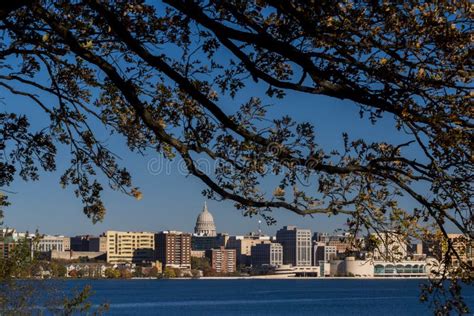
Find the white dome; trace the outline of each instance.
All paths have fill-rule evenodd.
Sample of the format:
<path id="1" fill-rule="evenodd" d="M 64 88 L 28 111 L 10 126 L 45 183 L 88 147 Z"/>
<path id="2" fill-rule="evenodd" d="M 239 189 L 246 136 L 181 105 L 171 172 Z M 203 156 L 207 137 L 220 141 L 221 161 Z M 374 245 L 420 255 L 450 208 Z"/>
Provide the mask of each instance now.
<path id="1" fill-rule="evenodd" d="M 214 220 L 212 214 L 208 211 L 206 202 L 205 204 L 202 212 L 198 215 L 195 228 L 195 234 L 202 236 L 216 236 L 216 228 L 214 222 Z"/>

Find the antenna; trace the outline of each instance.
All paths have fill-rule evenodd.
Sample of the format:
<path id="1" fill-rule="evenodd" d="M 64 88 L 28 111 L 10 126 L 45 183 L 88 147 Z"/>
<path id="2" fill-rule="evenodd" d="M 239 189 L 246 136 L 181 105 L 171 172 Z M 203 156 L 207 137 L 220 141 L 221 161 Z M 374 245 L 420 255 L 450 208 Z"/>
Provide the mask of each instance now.
<path id="1" fill-rule="evenodd" d="M 258 234 L 261 235 L 262 235 L 261 224 L 262 221 L 260 220 L 258 220 Z"/>

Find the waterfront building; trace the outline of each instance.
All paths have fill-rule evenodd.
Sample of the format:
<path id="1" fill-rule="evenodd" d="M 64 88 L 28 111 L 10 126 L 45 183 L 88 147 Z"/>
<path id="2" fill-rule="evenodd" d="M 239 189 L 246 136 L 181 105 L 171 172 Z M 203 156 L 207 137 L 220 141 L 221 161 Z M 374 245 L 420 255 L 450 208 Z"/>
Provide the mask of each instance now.
<path id="1" fill-rule="evenodd" d="M 154 233 L 148 232 L 134 232 L 112 231 L 105 232 L 107 256 L 107 263 L 117 264 L 120 263 L 146 263 L 154 261 L 154 254 L 155 244 Z"/>
<path id="2" fill-rule="evenodd" d="M 252 246 L 262 243 L 271 243 L 270 237 L 257 233 L 250 233 L 249 235 L 241 236 L 229 236 L 227 243 L 226 248 L 231 249 L 236 249 L 237 263 L 239 265 L 246 265 L 246 266 L 251 264 L 251 254 Z"/>
<path id="3" fill-rule="evenodd" d="M 209 258 L 212 269 L 216 272 L 221 273 L 232 273 L 236 271 L 236 249 L 226 249 L 223 247 L 221 247 L 217 249 L 212 249 L 206 250 L 206 257 Z"/>
<path id="4" fill-rule="evenodd" d="M 216 228 L 212 214 L 208 211 L 207 205 L 206 201 L 205 203 L 202 211 L 198 216 L 196 222 L 194 233 L 199 236 L 208 236 L 213 237 L 217 235 L 216 230 Z"/>
<path id="5" fill-rule="evenodd" d="M 314 242 L 313 245 L 313 258 L 312 265 L 315 266 L 319 265 L 320 262 L 327 262 L 331 260 L 336 258 L 338 251 L 337 253 L 337 248 L 336 246 L 328 245 L 324 242 Z"/>
<path id="6" fill-rule="evenodd" d="M 60 236 L 44 235 L 39 238 L 38 242 L 34 243 L 33 246 L 34 251 L 43 252 L 49 252 L 54 250 L 57 251 L 65 251 L 70 250 L 70 237 Z"/>
<path id="7" fill-rule="evenodd" d="M 438 261 L 432 257 L 425 260 L 404 260 L 396 262 L 392 262 L 380 260 L 359 260 L 354 257 L 349 256 L 342 260 L 331 260 L 329 263 L 330 267 L 330 271 L 329 275 L 333 277 L 338 276 L 365 277 L 369 278 L 374 277 L 396 278 L 401 277 L 405 278 L 410 277 L 430 277 L 431 269 L 438 266 Z"/>
<path id="8" fill-rule="evenodd" d="M 277 242 L 283 246 L 283 264 L 290 264 L 294 266 L 311 266 L 312 260 L 312 254 L 311 231 L 308 229 L 300 229 L 294 226 L 284 226 L 283 228 L 277 231 L 276 238 Z"/>
<path id="9" fill-rule="evenodd" d="M 162 262 L 163 270 L 167 267 L 186 269 L 191 268 L 191 234 L 175 231 L 164 231 L 159 233 L 155 234 L 155 246 L 156 260 Z"/>
<path id="10" fill-rule="evenodd" d="M 198 235 L 194 234 L 191 239 L 191 244 L 192 250 L 206 250 L 216 248 L 225 247 L 229 238 L 229 234 L 222 234 L 220 233 L 215 236 L 206 236 Z"/>
<path id="11" fill-rule="evenodd" d="M 283 248 L 281 244 L 277 243 L 272 243 L 262 242 L 251 247 L 251 263 L 253 267 L 266 266 L 270 266 L 274 267 L 279 266 L 283 264 Z"/>

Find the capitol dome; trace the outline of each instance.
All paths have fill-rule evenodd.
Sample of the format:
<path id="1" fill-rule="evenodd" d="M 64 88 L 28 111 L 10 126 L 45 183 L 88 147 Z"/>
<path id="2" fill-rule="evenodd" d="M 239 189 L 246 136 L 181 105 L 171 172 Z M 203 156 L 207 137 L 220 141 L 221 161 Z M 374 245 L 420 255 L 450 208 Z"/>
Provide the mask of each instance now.
<path id="1" fill-rule="evenodd" d="M 214 220 L 212 215 L 208 210 L 206 202 L 202 211 L 197 218 L 194 233 L 200 236 L 216 236 L 216 228 L 214 222 Z"/>

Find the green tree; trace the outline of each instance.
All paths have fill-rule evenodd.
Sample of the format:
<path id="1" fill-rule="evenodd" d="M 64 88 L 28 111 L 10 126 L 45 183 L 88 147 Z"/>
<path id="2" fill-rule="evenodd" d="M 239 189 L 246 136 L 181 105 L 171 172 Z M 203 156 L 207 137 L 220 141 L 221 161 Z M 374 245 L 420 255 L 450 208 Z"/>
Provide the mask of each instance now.
<path id="1" fill-rule="evenodd" d="M 168 267 L 166 267 L 163 273 L 163 277 L 166 278 L 176 278 L 177 276 L 177 274 L 174 268 Z"/>
<path id="2" fill-rule="evenodd" d="M 105 277 L 108 278 L 113 279 L 120 278 L 121 275 L 119 270 L 117 269 L 111 268 L 107 268 L 104 273 L 105 273 Z"/>
<path id="3" fill-rule="evenodd" d="M 435 305 L 436 312 L 444 313 L 451 308 L 462 314 L 467 308 L 460 296 L 460 281 L 471 284 L 473 267 L 464 260 L 454 269 L 451 258 L 462 258 L 447 235 L 448 227 L 456 227 L 468 242 L 472 242 L 473 168 L 473 148 L 471 32 L 470 22 L 472 7 L 468 0 L 440 2 L 306 1 L 206 1 L 166 0 L 158 7 L 142 2 L 84 0 L 80 2 L 22 0 L 0 4 L 0 23 L 3 39 L 0 48 L 0 86 L 5 92 L 23 97 L 43 110 L 49 128 L 36 131 L 30 126 L 28 115 L 17 115 L 14 110 L 0 114 L 2 160 L 1 185 L 8 186 L 16 176 L 36 180 L 40 169 L 55 171 L 57 146 L 63 144 L 71 151 L 70 165 L 59 180 L 63 186 L 74 185 L 87 215 L 95 222 L 104 218 L 105 209 L 100 196 L 103 187 L 96 175 L 97 168 L 109 178 L 111 186 L 139 199 L 142 194 L 132 184 L 130 174 L 116 163 L 115 156 L 97 136 L 102 127 L 124 137 L 129 148 L 142 153 L 154 151 L 168 159 L 183 159 L 188 172 L 209 186 L 204 194 L 211 198 L 232 200 L 247 216 L 260 215 L 273 224 L 272 210 L 281 209 L 301 215 L 347 216 L 347 230 L 354 235 L 370 235 L 393 229 L 402 237 L 447 243 L 443 254 L 439 281 L 434 280 L 428 292 L 448 295 L 447 299 Z M 360 110 L 361 119 L 368 124 L 393 124 L 404 140 L 371 142 L 351 136 L 350 130 L 341 136 L 342 148 L 322 147 L 312 124 L 287 117 L 271 118 L 267 113 L 266 99 L 284 99 L 287 93 L 314 95 L 316 105 L 318 96 L 347 100 Z M 216 163 L 217 169 L 210 174 L 200 169 L 195 159 L 204 156 Z M 275 177 L 278 184 L 272 191 L 260 186 L 269 177 Z M 406 210 L 398 205 L 401 195 L 412 202 L 414 209 Z M 446 277 L 455 281 L 447 292 L 440 282 Z"/>
<path id="4" fill-rule="evenodd" d="M 195 257 L 191 257 L 191 265 L 192 269 L 200 270 L 202 271 L 204 276 L 209 276 L 213 275 L 213 271 L 210 262 L 209 258 L 205 257 L 201 258 Z"/>
<path id="5" fill-rule="evenodd" d="M 60 262 L 58 262 L 52 261 L 50 264 L 50 269 L 52 277 L 58 278 L 62 278 L 66 276 L 67 272 L 67 270 L 64 264 Z"/>

